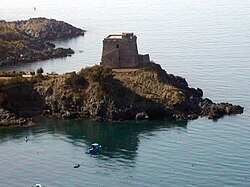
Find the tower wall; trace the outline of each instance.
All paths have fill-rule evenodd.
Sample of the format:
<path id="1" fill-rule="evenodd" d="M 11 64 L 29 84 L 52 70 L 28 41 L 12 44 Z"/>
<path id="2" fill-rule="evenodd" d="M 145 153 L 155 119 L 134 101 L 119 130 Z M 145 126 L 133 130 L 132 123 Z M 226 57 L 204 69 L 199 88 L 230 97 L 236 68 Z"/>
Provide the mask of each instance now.
<path id="1" fill-rule="evenodd" d="M 122 40 L 121 45 L 119 49 L 120 49 L 120 67 L 135 67 L 139 65 L 138 54 L 137 41 L 137 37 L 133 35 L 132 36 L 128 35 L 129 36 L 124 36 Z"/>
<path id="2" fill-rule="evenodd" d="M 140 57 L 138 53 L 137 42 L 137 37 L 132 33 L 122 33 L 122 35 L 111 35 L 104 39 L 103 42 L 103 49 L 102 56 L 101 65 L 107 65 L 112 67 L 113 68 L 121 68 L 138 67 L 142 61 L 145 62 L 144 58 Z"/>
<path id="3" fill-rule="evenodd" d="M 108 40 L 104 39 L 103 42 L 103 49 L 102 56 L 101 65 L 107 65 L 115 68 L 119 68 L 120 66 L 120 51 L 118 47 L 117 49 L 117 45 L 121 45 L 120 44 L 121 41 L 117 40 Z"/>

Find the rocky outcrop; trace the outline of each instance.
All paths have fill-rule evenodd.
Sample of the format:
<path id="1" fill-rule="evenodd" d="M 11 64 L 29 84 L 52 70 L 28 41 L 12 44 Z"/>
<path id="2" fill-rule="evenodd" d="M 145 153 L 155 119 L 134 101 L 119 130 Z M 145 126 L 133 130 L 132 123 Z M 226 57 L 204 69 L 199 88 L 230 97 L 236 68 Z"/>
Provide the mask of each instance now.
<path id="1" fill-rule="evenodd" d="M 47 40 L 64 39 L 75 37 L 79 36 L 84 35 L 85 31 L 79 28 L 77 28 L 69 24 L 62 21 L 58 21 L 54 19 L 40 18 L 32 18 L 28 20 L 16 21 L 10 23 L 14 24 L 17 28 L 31 36 L 36 38 L 39 39 Z"/>
<path id="2" fill-rule="evenodd" d="M 34 88 L 32 84 L 24 79 L 20 78 L 13 78 L 10 82 L 6 82 L 0 81 L 0 126 L 28 126 L 32 125 L 32 121 L 30 118 L 43 112 L 45 107 L 43 98 L 40 95 Z"/>
<path id="3" fill-rule="evenodd" d="M 168 74 L 158 65 L 153 63 L 149 66 L 137 71 L 121 72 L 113 72 L 111 68 L 100 66 L 95 66 L 90 68 L 86 68 L 77 73 L 74 72 L 55 77 L 39 77 L 31 79 L 31 81 L 23 81 L 0 86 L 0 107 L 11 112 L 20 117 L 30 117 L 39 114 L 44 114 L 66 119 L 87 118 L 95 120 L 116 120 L 114 121 L 129 120 L 160 119 L 166 118 L 170 120 L 191 120 L 200 117 L 205 117 L 215 120 L 226 115 L 239 114 L 243 112 L 243 107 L 226 103 L 215 103 L 208 99 L 203 97 L 203 91 L 200 89 L 189 88 L 185 79 Z"/>
<path id="4" fill-rule="evenodd" d="M 25 21 L 20 21 L 12 22 L 0 21 L 0 66 L 8 65 L 13 64 L 39 61 L 54 58 L 60 58 L 70 56 L 75 52 L 71 48 L 67 49 L 61 48 L 55 48 L 55 44 L 45 41 L 48 39 L 53 40 L 61 38 L 65 39 L 78 36 L 84 34 L 84 31 L 78 28 L 73 27 L 73 26 L 63 22 L 50 19 L 42 18 L 35 18 Z"/>
<path id="5" fill-rule="evenodd" d="M 10 112 L 1 108 L 0 109 L 0 127 L 21 126 L 31 126 L 32 124 L 32 120 L 27 118 L 19 117 L 13 113 Z"/>
<path id="6" fill-rule="evenodd" d="M 215 120 L 220 118 L 224 116 L 225 115 L 239 114 L 243 113 L 244 108 L 238 105 L 233 105 L 229 103 L 214 103 L 210 100 L 206 98 L 207 99 L 203 99 L 200 103 L 200 107 L 201 111 L 200 114 L 201 116 L 205 116 L 211 119 Z"/>
<path id="7" fill-rule="evenodd" d="M 56 58 L 61 58 L 69 56 L 70 56 L 75 53 L 74 52 L 71 48 L 66 49 L 64 48 L 58 48 L 54 49 L 48 48 L 50 49 L 38 51 L 40 50 L 27 52 L 20 55 L 16 55 L 6 56 L 8 57 L 4 60 L 0 61 L 0 66 L 9 65 L 13 65 L 17 63 L 26 63 L 39 61 L 51 59 Z"/>
<path id="8" fill-rule="evenodd" d="M 110 68 L 99 66 L 95 66 L 91 68 L 84 69 L 77 74 L 73 73 L 69 75 L 37 84 L 36 87 L 39 93 L 44 97 L 49 114 L 67 119 L 78 118 L 89 118 L 97 120 L 139 120 L 147 118 L 152 119 L 167 118 L 173 120 L 189 120 L 198 118 L 199 116 L 206 117 L 210 119 L 217 119 L 225 115 L 238 114 L 243 113 L 243 107 L 225 103 L 216 104 L 208 99 L 202 99 L 203 91 L 200 89 L 189 88 L 185 79 L 177 76 L 167 74 L 159 65 L 152 63 L 151 65 L 135 72 L 112 72 Z M 51 85 L 47 87 L 44 85 Z"/>

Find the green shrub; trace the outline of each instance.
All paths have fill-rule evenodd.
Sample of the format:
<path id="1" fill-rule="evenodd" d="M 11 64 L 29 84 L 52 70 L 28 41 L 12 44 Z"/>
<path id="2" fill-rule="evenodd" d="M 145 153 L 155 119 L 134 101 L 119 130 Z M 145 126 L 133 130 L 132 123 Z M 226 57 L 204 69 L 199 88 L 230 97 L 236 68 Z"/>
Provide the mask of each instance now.
<path id="1" fill-rule="evenodd" d="M 112 80 L 113 78 L 112 68 L 104 66 L 99 65 L 95 65 L 95 66 L 89 68 L 89 67 L 82 69 L 79 73 L 80 76 L 83 77 L 84 77 L 89 80 L 95 82 L 103 83 L 104 82 Z"/>
<path id="2" fill-rule="evenodd" d="M 65 80 L 65 84 L 68 85 L 76 85 L 85 86 L 87 83 L 86 79 L 82 76 L 78 75 L 74 72 L 75 73 L 71 73 Z"/>
<path id="3" fill-rule="evenodd" d="M 44 71 L 42 67 L 38 68 L 36 71 L 37 75 L 42 75 Z"/>

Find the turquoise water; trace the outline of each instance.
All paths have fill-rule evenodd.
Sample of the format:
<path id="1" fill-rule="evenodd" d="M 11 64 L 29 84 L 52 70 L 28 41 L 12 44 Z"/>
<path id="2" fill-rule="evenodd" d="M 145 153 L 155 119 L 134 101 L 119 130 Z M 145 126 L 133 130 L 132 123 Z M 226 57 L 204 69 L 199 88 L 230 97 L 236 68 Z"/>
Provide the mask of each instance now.
<path id="1" fill-rule="evenodd" d="M 138 38 L 139 52 L 144 53 L 149 53 L 152 59 L 161 64 L 167 72 L 185 77 L 191 86 L 202 88 L 205 96 L 217 102 L 223 101 L 243 105 L 245 109 L 244 114 L 223 118 L 215 122 L 205 119 L 177 123 L 162 121 L 145 122 L 139 123 L 133 122 L 113 123 L 96 123 L 88 121 L 65 121 L 48 118 L 36 118 L 37 126 L 32 128 L 18 129 L 0 129 L 0 186 L 31 186 L 38 183 L 48 186 L 198 186 L 250 186 L 250 180 L 250 83 L 250 31 L 249 27 L 250 13 L 250 1 L 218 0 L 178 0 L 174 1 L 146 0 L 131 1 L 111 0 L 79 1 L 59 0 L 53 1 L 3 0 L 0 7 L 0 18 L 7 20 L 26 19 L 30 17 L 46 17 L 62 20 L 87 30 L 86 36 L 64 41 L 56 41 L 57 46 L 71 47 L 77 52 L 72 57 L 41 62 L 14 67 L 0 68 L 5 69 L 33 70 L 41 66 L 47 72 L 55 71 L 61 73 L 72 71 L 99 63 L 102 46 L 102 39 L 111 33 L 134 32 Z M 105 149 L 101 155 L 93 158 L 83 153 L 91 142 L 100 142 Z M 77 163 L 82 165 L 77 170 L 72 167 Z M 29 136 L 29 142 L 24 141 L 25 136 Z M 80 54 L 79 50 L 85 51 Z"/>
<path id="2" fill-rule="evenodd" d="M 37 127 L 27 129 L 2 130 L 0 135 L 1 153 L 0 157 L 1 163 L 0 168 L 1 174 L 0 178 L 1 186 L 29 186 L 38 183 L 48 186 L 159 186 L 249 186 L 250 181 L 249 158 L 250 135 L 249 128 L 243 124 L 239 124 L 238 119 L 234 118 L 226 118 L 217 123 L 201 119 L 189 123 L 183 122 L 173 123 L 161 121 L 134 123 L 136 122 L 108 123 L 101 123 L 86 121 L 67 121 L 44 118 L 39 118 Z M 103 145 L 103 151 L 101 155 L 91 157 L 84 153 L 87 148 L 92 142 L 98 142 Z M 78 169 L 72 168 L 77 162 L 81 165 Z M 25 135 L 29 137 L 28 143 L 24 141 Z"/>

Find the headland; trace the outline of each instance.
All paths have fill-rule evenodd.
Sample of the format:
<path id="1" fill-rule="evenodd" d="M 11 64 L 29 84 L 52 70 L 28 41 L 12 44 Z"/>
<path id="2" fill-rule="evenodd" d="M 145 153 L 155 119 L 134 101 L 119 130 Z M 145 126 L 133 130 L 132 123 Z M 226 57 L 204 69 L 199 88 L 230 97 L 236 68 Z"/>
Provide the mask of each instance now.
<path id="1" fill-rule="evenodd" d="M 3 21 L 5 20 L 0 21 L 0 66 L 12 65 L 12 64 L 33 62 L 45 60 L 53 58 L 58 58 L 70 56 L 74 53 L 73 49 L 57 48 L 50 40 L 62 39 L 66 39 L 78 36 L 84 35 L 84 30 L 75 27 L 65 22 L 59 21 L 53 19 L 41 18 L 32 18 L 28 20 L 9 22 Z"/>
<path id="2" fill-rule="evenodd" d="M 184 78 L 170 74 L 163 70 L 159 64 L 151 62 L 146 66 L 134 71 L 113 71 L 111 67 L 99 65 L 83 69 L 78 72 L 73 72 L 62 75 L 39 75 L 28 78 L 17 76 L 0 82 L 0 106 L 1 110 L 0 121 L 9 120 L 9 125 L 17 124 L 24 125 L 25 123 L 30 124 L 30 119 L 36 115 L 49 115 L 66 119 L 77 119 L 86 118 L 94 120 L 107 121 L 113 121 L 150 119 L 185 120 L 197 119 L 199 117 L 205 117 L 215 120 L 226 115 L 238 114 L 243 113 L 243 107 L 226 103 L 215 103 L 207 98 L 203 98 L 203 92 L 201 89 L 190 88 Z M 20 122 L 16 119 L 20 118 Z"/>

